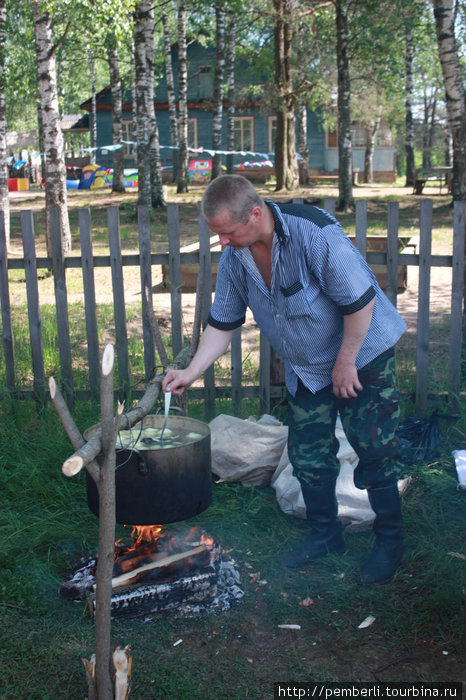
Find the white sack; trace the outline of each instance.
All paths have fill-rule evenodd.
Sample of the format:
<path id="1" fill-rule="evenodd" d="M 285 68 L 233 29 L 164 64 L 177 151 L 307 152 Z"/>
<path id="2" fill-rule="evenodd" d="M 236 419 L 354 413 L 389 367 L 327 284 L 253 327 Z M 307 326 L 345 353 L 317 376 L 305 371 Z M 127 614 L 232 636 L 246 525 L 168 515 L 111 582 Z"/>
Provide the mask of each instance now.
<path id="1" fill-rule="evenodd" d="M 220 415 L 210 421 L 212 472 L 224 481 L 240 481 L 243 486 L 260 486 L 269 485 L 273 474 L 277 467 L 286 444 L 289 429 L 271 416 L 264 416 L 258 421 L 251 419 L 245 420 L 226 415 Z"/>
<path id="2" fill-rule="evenodd" d="M 288 427 L 268 415 L 262 416 L 257 422 L 253 419 L 244 420 L 226 415 L 221 415 L 210 421 L 211 441 L 212 471 L 223 481 L 239 481 L 246 486 L 263 486 L 270 485 L 274 488 L 279 506 L 285 513 L 306 519 L 306 511 L 299 482 L 293 474 L 287 451 Z M 338 503 L 338 515 L 349 530 L 368 529 L 372 526 L 374 515 L 368 499 L 367 492 L 356 488 L 353 482 L 353 472 L 358 462 L 358 457 L 349 443 L 343 430 L 340 420 L 338 420 L 335 433 L 340 445 L 337 455 L 340 462 L 340 473 L 337 481 L 336 492 Z M 409 478 L 399 482 L 400 494 L 405 491 L 409 483 Z"/>

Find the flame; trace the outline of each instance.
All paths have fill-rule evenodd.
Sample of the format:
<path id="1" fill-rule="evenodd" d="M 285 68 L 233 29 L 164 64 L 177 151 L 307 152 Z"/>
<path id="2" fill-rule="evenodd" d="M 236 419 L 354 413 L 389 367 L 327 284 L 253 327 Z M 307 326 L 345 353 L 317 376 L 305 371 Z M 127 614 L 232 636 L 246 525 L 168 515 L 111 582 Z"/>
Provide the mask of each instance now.
<path id="1" fill-rule="evenodd" d="M 133 540 L 133 546 L 134 548 L 143 543 L 153 543 L 155 544 L 162 535 L 161 534 L 163 527 L 162 525 L 156 525 L 144 526 L 134 525 L 132 529 L 131 536 Z"/>

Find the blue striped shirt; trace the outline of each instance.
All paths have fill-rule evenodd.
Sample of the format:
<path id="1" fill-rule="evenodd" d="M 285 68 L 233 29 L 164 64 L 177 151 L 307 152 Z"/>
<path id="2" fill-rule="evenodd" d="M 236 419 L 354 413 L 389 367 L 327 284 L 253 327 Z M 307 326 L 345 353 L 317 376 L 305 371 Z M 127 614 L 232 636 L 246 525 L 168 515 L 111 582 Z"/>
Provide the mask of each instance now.
<path id="1" fill-rule="evenodd" d="M 251 309 L 256 322 L 275 350 L 285 359 L 286 385 L 292 396 L 296 393 L 298 377 L 312 393 L 330 384 L 332 370 L 342 342 L 344 316 L 361 309 L 376 297 L 371 323 L 356 360 L 356 367 L 360 368 L 394 345 L 406 329 L 406 324 L 380 288 L 370 267 L 345 234 L 339 223 L 325 211 L 313 206 L 267 202 L 275 222 L 272 255 L 272 273 L 270 290 L 266 285 L 254 261 L 249 248 L 237 249 L 227 246 L 222 254 L 218 270 L 215 296 L 208 322 L 211 326 L 223 330 L 233 329 L 243 324 L 247 307 Z"/>

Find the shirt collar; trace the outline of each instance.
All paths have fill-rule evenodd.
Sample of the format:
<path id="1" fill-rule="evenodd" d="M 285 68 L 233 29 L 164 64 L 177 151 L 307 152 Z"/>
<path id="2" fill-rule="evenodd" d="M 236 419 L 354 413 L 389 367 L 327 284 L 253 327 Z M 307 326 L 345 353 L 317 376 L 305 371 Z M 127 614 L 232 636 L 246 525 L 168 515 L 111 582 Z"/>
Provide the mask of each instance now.
<path id="1" fill-rule="evenodd" d="M 274 229 L 278 239 L 279 243 L 282 245 L 286 243 L 289 237 L 289 233 L 286 227 L 283 223 L 278 206 L 273 202 L 265 199 L 265 203 L 269 208 L 273 217 L 274 223 Z"/>

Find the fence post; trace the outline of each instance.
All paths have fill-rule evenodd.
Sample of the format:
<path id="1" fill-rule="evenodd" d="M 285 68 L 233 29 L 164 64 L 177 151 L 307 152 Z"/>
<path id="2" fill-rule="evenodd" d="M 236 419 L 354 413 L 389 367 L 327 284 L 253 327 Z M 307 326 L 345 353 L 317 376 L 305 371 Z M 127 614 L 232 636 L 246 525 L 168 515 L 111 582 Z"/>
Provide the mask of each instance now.
<path id="1" fill-rule="evenodd" d="M 269 342 L 263 333 L 260 333 L 260 352 L 259 391 L 259 408 L 261 414 L 265 414 L 270 413 L 270 402 L 271 398 L 270 393 L 270 377 L 271 355 L 271 347 Z"/>
<path id="2" fill-rule="evenodd" d="M 430 282 L 431 260 L 432 216 L 433 205 L 432 200 L 427 199 L 421 202 L 420 219 L 419 273 L 418 304 L 417 333 L 416 368 L 416 409 L 423 417 L 427 409 L 428 383 L 428 365 L 429 331 Z"/>
<path id="3" fill-rule="evenodd" d="M 355 243 L 358 250 L 362 256 L 366 259 L 367 249 L 367 200 L 361 200 L 357 199 L 355 202 Z"/>
<path id="4" fill-rule="evenodd" d="M 239 416 L 239 411 L 242 393 L 241 394 L 242 378 L 242 341 L 241 334 L 242 330 L 240 326 L 235 331 L 232 338 L 231 347 L 231 374 L 233 411 L 235 416 Z"/>
<path id="5" fill-rule="evenodd" d="M 122 263 L 120 229 L 119 210 L 118 206 L 113 206 L 108 208 L 107 212 L 111 268 L 114 302 L 114 307 L 116 342 L 116 347 L 118 367 L 119 391 L 120 399 L 124 399 L 128 396 L 130 384 L 129 379 L 129 371 L 128 348 L 126 315 Z"/>
<path id="6" fill-rule="evenodd" d="M 172 336 L 172 343 L 173 357 L 176 357 L 183 347 L 182 316 L 182 284 L 180 258 L 179 208 L 177 204 L 167 204 L 167 217 L 168 231 L 169 253 L 169 273 L 171 304 Z"/>
<path id="7" fill-rule="evenodd" d="M 4 212 L 0 210 L 0 295 L 2 322 L 2 329 L 6 371 L 6 383 L 9 391 L 13 391 L 15 386 L 14 340 L 12 331 L 8 273 L 8 255 L 7 251 Z"/>
<path id="8" fill-rule="evenodd" d="M 149 208 L 145 205 L 143 206 L 138 206 L 138 223 L 139 253 L 140 273 L 142 304 L 141 308 L 142 312 L 143 343 L 144 353 L 144 363 L 146 384 L 154 374 L 155 366 L 155 357 L 154 338 L 147 312 L 148 298 L 152 297 L 151 253 L 150 246 L 150 229 Z"/>
<path id="9" fill-rule="evenodd" d="M 399 202 L 388 202 L 387 241 L 386 264 L 386 273 L 387 277 L 386 286 L 386 296 L 396 308 L 397 302 L 398 270 L 398 239 L 399 217 Z"/>
<path id="10" fill-rule="evenodd" d="M 23 243 L 27 301 L 33 373 L 34 395 L 37 401 L 42 404 L 45 402 L 46 388 L 41 327 L 41 319 L 38 287 L 34 224 L 32 211 L 21 211 L 20 215 Z"/>
<path id="11" fill-rule="evenodd" d="M 463 317 L 464 273 L 465 238 L 465 224 L 466 202 L 454 201 L 453 241 L 452 274 L 452 288 L 450 332 L 449 373 L 449 383 L 450 397 L 456 405 L 461 389 L 462 371 Z"/>
<path id="12" fill-rule="evenodd" d="M 93 254 L 91 230 L 91 219 L 90 210 L 88 209 L 80 209 L 78 213 L 79 220 L 83 286 L 85 311 L 87 342 L 87 350 L 89 370 L 89 382 L 92 401 L 98 401 L 100 393 L 100 366 L 97 321 Z"/>
<path id="13" fill-rule="evenodd" d="M 50 209 L 50 231 L 52 251 L 52 266 L 54 279 L 58 340 L 61 370 L 61 376 L 64 393 L 71 405 L 74 401 L 70 337 L 65 269 L 61 236 L 61 213 L 59 209 Z"/>
<path id="14" fill-rule="evenodd" d="M 212 277 L 211 262 L 210 239 L 210 232 L 201 211 L 201 206 L 198 202 L 198 217 L 200 274 L 202 275 L 203 283 L 202 314 L 204 327 L 207 321 L 212 301 Z M 211 365 L 204 373 L 205 417 L 209 420 L 214 416 L 215 406 L 215 376 L 214 365 Z"/>
<path id="15" fill-rule="evenodd" d="M 334 198 L 324 198 L 323 203 L 323 209 L 326 211 L 331 215 L 335 217 L 336 211 L 336 199 Z"/>

